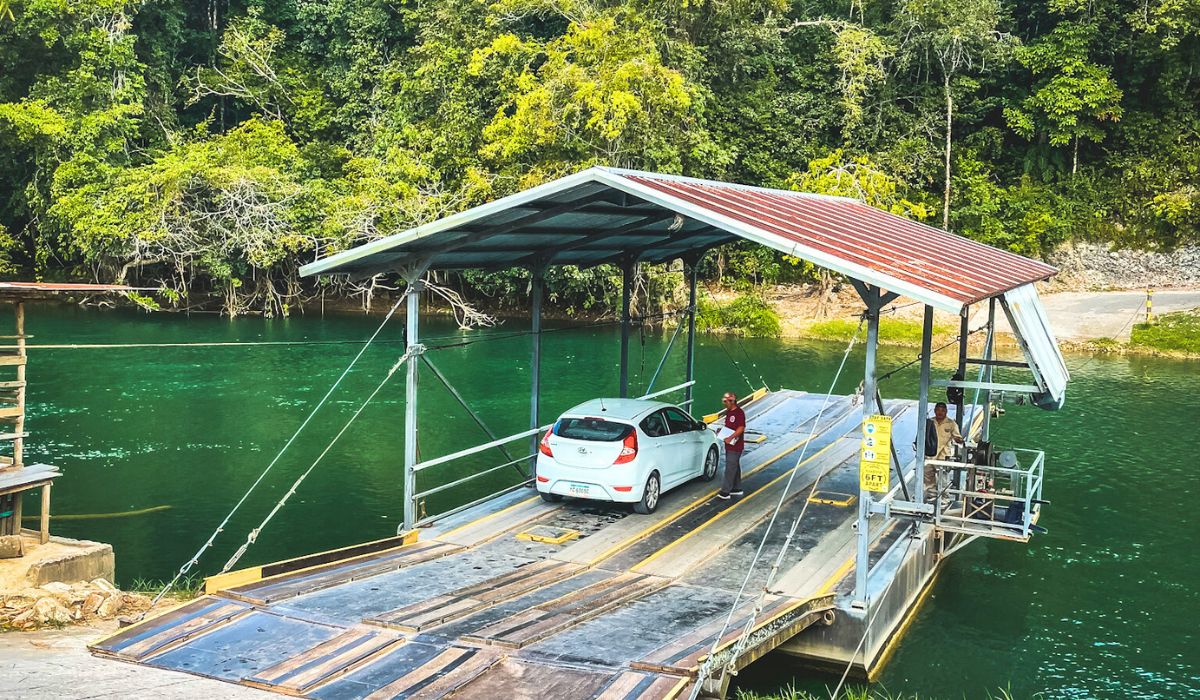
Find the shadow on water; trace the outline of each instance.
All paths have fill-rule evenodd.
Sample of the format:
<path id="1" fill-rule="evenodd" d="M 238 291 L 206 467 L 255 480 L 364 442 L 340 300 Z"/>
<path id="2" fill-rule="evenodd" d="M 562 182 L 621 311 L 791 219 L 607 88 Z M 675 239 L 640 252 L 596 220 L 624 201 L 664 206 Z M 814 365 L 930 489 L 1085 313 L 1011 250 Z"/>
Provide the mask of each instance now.
<path id="1" fill-rule="evenodd" d="M 1073 378 L 1065 408 L 1056 414 L 1014 405 L 995 425 L 996 441 L 1047 450 L 1048 534 L 1027 545 L 980 541 L 951 558 L 880 681 L 888 691 L 932 697 L 979 697 L 1006 687 L 1017 697 L 1180 697 L 1200 695 L 1195 649 L 1200 608 L 1200 558 L 1195 557 L 1196 448 L 1192 439 L 1200 418 L 1200 374 L 1197 363 L 1162 359 L 1071 356 Z M 60 464 L 66 474 L 55 489 L 56 514 L 108 513 L 168 505 L 172 508 L 128 518 L 55 522 L 56 533 L 114 543 L 121 582 L 167 577 L 197 548 L 359 349 L 353 345 L 31 350 L 28 459 Z M 393 534 L 401 513 L 403 382 L 398 374 L 253 546 L 244 563 L 261 563 Z M 233 320 L 35 305 L 27 316 L 33 344 L 365 339 L 380 317 L 344 316 Z M 704 338 L 697 349 L 698 410 L 713 410 L 725 389 L 748 390 L 763 377 L 770 385 L 826 392 L 845 345 L 781 340 Z M 199 569 L 215 571 L 345 421 L 401 353 L 402 323 L 391 323 L 340 390 L 246 505 Z M 437 364 L 497 433 L 523 431 L 528 423 L 529 338 L 512 337 L 435 352 Z M 543 419 L 589 397 L 616 394 L 617 331 L 606 326 L 548 334 L 543 345 Z M 427 458 L 484 441 L 484 436 L 431 374 L 422 374 L 420 450 Z M 773 657 L 740 676 L 740 685 L 767 691 L 790 682 L 816 692 L 837 678 L 805 672 L 787 657 Z M 631 346 L 633 392 L 644 387 L 670 334 L 654 332 Z M 429 502 L 430 510 L 443 509 L 520 478 L 505 470 L 479 486 L 451 489 Z M 495 453 L 432 475 L 429 487 L 504 460 Z M 885 397 L 915 397 L 915 365 L 882 385 Z M 851 393 L 861 379 L 861 346 L 834 391 Z M 914 357 L 912 348 L 883 348 L 879 367 L 885 371 Z M 660 389 L 683 377 L 683 355 L 679 350 L 667 362 Z M 434 320 L 424 335 L 462 337 L 452 325 Z M 936 374 L 947 375 L 953 352 L 940 354 Z M 508 335 L 525 327 L 517 320 L 489 333 Z"/>

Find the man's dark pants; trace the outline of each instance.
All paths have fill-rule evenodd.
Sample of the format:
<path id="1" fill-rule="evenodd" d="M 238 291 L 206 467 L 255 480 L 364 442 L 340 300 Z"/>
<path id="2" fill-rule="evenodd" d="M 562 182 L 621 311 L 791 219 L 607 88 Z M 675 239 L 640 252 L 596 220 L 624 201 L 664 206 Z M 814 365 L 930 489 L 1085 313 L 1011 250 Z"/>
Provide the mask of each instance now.
<path id="1" fill-rule="evenodd" d="M 727 494 L 741 490 L 741 468 L 740 463 L 742 452 L 725 449 L 725 464 L 721 492 Z"/>

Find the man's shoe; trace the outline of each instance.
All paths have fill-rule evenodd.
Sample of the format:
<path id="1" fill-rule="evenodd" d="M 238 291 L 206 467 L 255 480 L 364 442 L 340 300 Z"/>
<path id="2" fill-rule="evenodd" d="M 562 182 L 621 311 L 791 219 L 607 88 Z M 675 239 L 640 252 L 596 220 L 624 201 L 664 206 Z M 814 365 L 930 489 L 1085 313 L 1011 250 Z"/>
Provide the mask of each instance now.
<path id="1" fill-rule="evenodd" d="M 734 497 L 741 497 L 745 495 L 743 490 L 734 490 L 736 491 L 732 491 L 730 495 Z"/>
<path id="2" fill-rule="evenodd" d="M 717 493 L 717 498 L 723 500 L 730 500 L 731 497 L 730 494 L 722 492 Z"/>

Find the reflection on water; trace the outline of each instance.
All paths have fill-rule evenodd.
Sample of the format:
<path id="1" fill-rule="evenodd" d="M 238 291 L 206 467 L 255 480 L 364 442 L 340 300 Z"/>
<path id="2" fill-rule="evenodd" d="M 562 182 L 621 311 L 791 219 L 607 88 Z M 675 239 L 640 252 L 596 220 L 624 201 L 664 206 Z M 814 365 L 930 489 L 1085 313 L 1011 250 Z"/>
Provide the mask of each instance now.
<path id="1" fill-rule="evenodd" d="M 1015 697 L 1163 697 L 1200 696 L 1196 630 L 1200 615 L 1200 565 L 1195 554 L 1197 447 L 1192 443 L 1200 418 L 1200 364 L 1149 358 L 1073 358 L 1067 405 L 1057 414 L 1014 405 L 993 427 L 997 442 L 1046 449 L 1049 508 L 1041 521 L 1051 532 L 1028 545 L 980 541 L 952 557 L 881 680 L 890 692 L 961 698 L 1009 687 Z M 171 509 L 127 519 L 56 522 L 55 533 L 114 543 L 120 580 L 167 577 L 197 548 L 359 349 L 352 344 L 292 346 L 31 350 L 28 459 L 59 464 L 66 474 L 54 490 L 55 513 L 101 513 L 169 505 Z M 243 562 L 260 563 L 389 535 L 395 531 L 401 512 L 403 380 L 398 374 L 264 532 Z M 27 324 L 34 343 L 127 343 L 253 340 L 337 340 L 365 338 L 379 318 L 349 317 L 235 320 L 31 306 Z M 791 388 L 825 392 L 844 348 L 838 344 L 701 338 L 697 353 L 699 410 L 715 409 L 722 391 L 749 389 L 728 355 L 736 357 L 746 375 Z M 400 321 L 389 325 L 331 401 L 233 522 L 198 569 L 208 574 L 218 567 L 357 407 L 402 351 Z M 437 351 L 432 357 L 494 430 L 503 433 L 522 431 L 528 424 L 529 338 L 508 338 Z M 583 399 L 616 392 L 617 334 L 613 328 L 588 328 L 547 334 L 543 348 L 543 419 Z M 427 458 L 485 440 L 483 435 L 430 373 L 422 376 L 420 449 Z M 788 659 L 773 659 L 740 676 L 743 685 L 767 690 L 793 680 L 800 686 L 819 690 L 836 679 L 799 673 Z M 668 335 L 649 332 L 631 347 L 632 383 L 639 390 L 653 372 Z M 422 489 L 505 460 L 497 452 L 437 473 Z M 884 396 L 915 396 L 916 366 L 883 384 Z M 430 499 L 430 510 L 449 508 L 477 492 L 457 487 Z M 849 393 L 859 384 L 860 349 L 835 390 Z M 682 376 L 682 342 L 657 385 L 668 386 Z M 884 348 L 881 370 L 908 361 L 913 350 Z M 430 323 L 427 336 L 461 335 L 451 325 Z M 512 484 L 516 473 L 500 472 L 486 486 Z M 495 332 L 507 336 L 522 325 L 511 321 Z"/>

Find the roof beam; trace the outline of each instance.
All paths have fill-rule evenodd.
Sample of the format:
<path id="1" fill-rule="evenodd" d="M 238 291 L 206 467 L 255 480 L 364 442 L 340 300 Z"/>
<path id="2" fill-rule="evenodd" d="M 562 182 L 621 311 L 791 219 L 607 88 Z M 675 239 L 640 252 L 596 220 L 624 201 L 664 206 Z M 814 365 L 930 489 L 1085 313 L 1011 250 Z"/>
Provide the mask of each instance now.
<path id="1" fill-rule="evenodd" d="M 602 198 L 608 194 L 604 190 L 587 196 L 527 215 L 508 222 L 480 228 L 465 235 L 463 239 L 438 248 L 426 249 L 419 249 L 420 252 L 435 254 L 448 252 L 487 238 L 508 233 L 520 228 L 556 217 L 562 214 L 574 211 L 586 204 Z"/>
<path id="2" fill-rule="evenodd" d="M 647 251 L 658 247 L 685 240 L 692 237 L 699 237 L 711 234 L 711 229 L 687 230 L 682 228 L 675 231 L 668 231 L 664 238 L 655 242 L 623 250 L 617 255 L 597 261 L 595 264 L 601 264 L 615 262 L 628 255 L 636 260 Z M 688 251 L 680 251 L 680 255 Z"/>
<path id="3" fill-rule="evenodd" d="M 629 234 L 641 228 L 675 216 L 674 212 L 660 210 L 634 222 L 610 229 L 605 229 L 562 246 L 558 246 L 545 257 L 544 262 L 548 264 L 553 264 L 553 260 L 561 253 L 579 249 L 601 240 L 609 239 Z M 518 259 L 514 265 L 522 265 L 543 255 L 541 250 Z"/>

